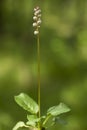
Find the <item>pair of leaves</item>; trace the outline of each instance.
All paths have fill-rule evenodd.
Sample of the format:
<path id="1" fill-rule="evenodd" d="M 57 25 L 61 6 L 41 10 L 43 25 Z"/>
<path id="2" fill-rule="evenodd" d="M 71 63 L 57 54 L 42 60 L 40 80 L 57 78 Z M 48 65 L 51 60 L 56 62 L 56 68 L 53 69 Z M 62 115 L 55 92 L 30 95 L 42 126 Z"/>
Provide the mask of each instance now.
<path id="1" fill-rule="evenodd" d="M 59 118 L 57 118 L 59 115 L 70 111 L 70 108 L 65 105 L 64 103 L 60 103 L 59 105 L 51 107 L 47 110 L 47 115 L 45 121 L 43 122 L 43 126 L 44 126 L 48 127 L 53 125 L 57 122 L 55 121 L 60 121 L 59 120 Z M 58 120 L 57 120 L 57 119 L 58 119 Z"/>
<path id="2" fill-rule="evenodd" d="M 22 93 L 17 96 L 15 96 L 15 100 L 17 103 L 19 105 L 24 109 L 33 114 L 37 114 L 39 110 L 39 107 L 37 103 L 30 97 L 26 94 Z M 52 107 L 48 109 L 47 113 L 48 115 L 51 114 L 53 116 L 57 116 L 63 113 L 65 113 L 71 110 L 70 109 L 70 108 L 65 105 L 64 103 L 60 103 L 59 105 L 55 106 Z"/>
<path id="3" fill-rule="evenodd" d="M 53 119 L 54 119 L 61 114 L 65 113 L 70 111 L 70 108 L 65 105 L 64 103 L 60 103 L 59 105 L 55 106 L 52 107 L 47 110 L 47 112 L 46 116 L 43 116 L 39 118 L 38 119 L 37 114 L 39 111 L 39 107 L 37 103 L 30 97 L 26 94 L 24 93 L 22 93 L 17 96 L 15 96 L 15 100 L 19 106 L 20 106 L 25 110 L 26 110 L 32 114 L 33 115 L 27 115 L 27 118 L 28 120 L 26 124 L 25 123 L 21 121 L 17 123 L 15 127 L 14 126 L 13 130 L 16 130 L 20 128 L 21 127 L 30 128 L 28 127 L 33 127 L 33 128 L 37 127 L 37 124 L 40 123 L 41 123 L 40 125 L 42 124 L 42 127 L 44 127 L 48 121 L 48 120 Z M 55 120 L 51 120 L 54 122 L 51 122 L 50 126 L 51 126 L 56 123 L 53 121 Z M 42 123 L 41 120 L 41 119 L 45 119 L 44 120 Z"/>

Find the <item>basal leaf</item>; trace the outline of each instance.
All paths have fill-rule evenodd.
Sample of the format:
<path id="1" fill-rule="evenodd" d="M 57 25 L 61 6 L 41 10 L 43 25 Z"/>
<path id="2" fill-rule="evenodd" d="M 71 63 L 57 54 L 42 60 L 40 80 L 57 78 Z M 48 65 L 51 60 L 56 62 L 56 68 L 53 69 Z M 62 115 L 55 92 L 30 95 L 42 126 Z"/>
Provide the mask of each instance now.
<path id="1" fill-rule="evenodd" d="M 15 96 L 15 100 L 19 106 L 20 106 L 24 109 L 33 114 L 37 114 L 39 110 L 38 104 L 30 97 L 26 94 L 24 93 L 22 93 L 17 96 Z"/>
<path id="2" fill-rule="evenodd" d="M 26 126 L 24 122 L 21 121 L 17 123 L 12 130 L 18 130 L 20 128 L 24 127 L 28 128 L 27 124 Z"/>
<path id="3" fill-rule="evenodd" d="M 35 127 L 40 120 L 40 118 L 39 118 L 35 115 L 27 115 L 28 122 L 26 123 L 27 125 Z"/>
<path id="4" fill-rule="evenodd" d="M 27 115 L 27 119 L 30 121 L 36 122 L 40 121 L 40 117 L 39 119 L 36 115 Z"/>
<path id="5" fill-rule="evenodd" d="M 59 115 L 70 111 L 70 108 L 66 105 L 63 103 L 58 104 L 60 105 L 54 106 L 48 109 L 47 114 L 49 114 L 53 116 L 58 116 Z"/>
<path id="6" fill-rule="evenodd" d="M 38 123 L 43 119 L 45 119 L 45 116 L 40 116 L 42 117 L 38 118 L 37 115 L 27 115 L 27 118 L 28 120 L 26 124 L 33 127 L 38 127 Z"/>
<path id="7" fill-rule="evenodd" d="M 32 127 L 36 127 L 36 122 L 31 121 L 27 121 L 26 124 Z"/>

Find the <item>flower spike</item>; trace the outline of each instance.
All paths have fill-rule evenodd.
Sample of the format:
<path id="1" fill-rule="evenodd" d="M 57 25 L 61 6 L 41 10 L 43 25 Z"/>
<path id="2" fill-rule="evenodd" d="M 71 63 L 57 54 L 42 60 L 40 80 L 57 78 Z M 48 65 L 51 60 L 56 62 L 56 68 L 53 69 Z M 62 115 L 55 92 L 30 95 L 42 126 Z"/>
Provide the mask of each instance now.
<path id="1" fill-rule="evenodd" d="M 39 6 L 38 6 L 34 8 L 34 14 L 33 18 L 34 22 L 33 23 L 33 27 L 35 27 L 34 35 L 38 35 L 39 34 L 39 30 L 41 22 L 42 22 L 41 19 L 41 8 L 40 10 Z"/>

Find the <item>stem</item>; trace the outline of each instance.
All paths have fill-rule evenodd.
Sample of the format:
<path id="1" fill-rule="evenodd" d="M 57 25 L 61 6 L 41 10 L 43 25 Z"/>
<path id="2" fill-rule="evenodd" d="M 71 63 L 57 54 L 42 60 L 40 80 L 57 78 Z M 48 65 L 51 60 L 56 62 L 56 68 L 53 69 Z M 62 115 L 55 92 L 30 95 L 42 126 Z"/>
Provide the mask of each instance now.
<path id="1" fill-rule="evenodd" d="M 52 115 L 48 115 L 45 120 L 44 119 L 43 125 L 45 125 L 47 121 L 48 121 L 51 116 Z"/>
<path id="2" fill-rule="evenodd" d="M 41 110 L 40 105 L 40 46 L 39 37 L 39 33 L 37 36 L 37 50 L 38 62 L 38 99 L 39 111 L 38 116 L 40 119 L 40 108 Z"/>

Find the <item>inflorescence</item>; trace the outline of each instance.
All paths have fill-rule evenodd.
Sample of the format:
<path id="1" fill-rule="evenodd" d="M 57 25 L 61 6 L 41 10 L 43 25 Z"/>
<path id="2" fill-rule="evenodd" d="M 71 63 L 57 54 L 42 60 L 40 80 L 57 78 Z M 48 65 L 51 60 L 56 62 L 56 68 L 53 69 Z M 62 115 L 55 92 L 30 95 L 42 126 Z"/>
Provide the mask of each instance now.
<path id="1" fill-rule="evenodd" d="M 37 35 L 39 34 L 39 30 L 41 22 L 41 10 L 38 6 L 34 8 L 34 12 L 33 21 L 34 19 L 33 27 L 35 27 L 35 29 L 34 34 Z"/>

